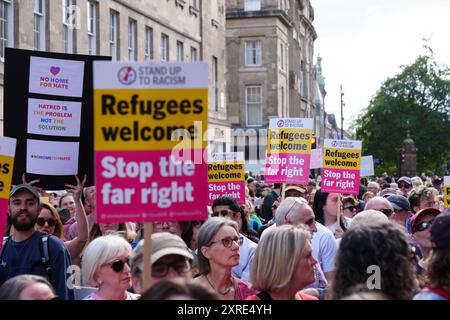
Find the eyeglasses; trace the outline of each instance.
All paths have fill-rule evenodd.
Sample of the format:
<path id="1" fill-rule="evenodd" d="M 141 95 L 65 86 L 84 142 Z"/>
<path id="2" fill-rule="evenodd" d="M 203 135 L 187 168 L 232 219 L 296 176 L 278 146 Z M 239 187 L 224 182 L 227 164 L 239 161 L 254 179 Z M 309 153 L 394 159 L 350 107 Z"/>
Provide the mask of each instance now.
<path id="1" fill-rule="evenodd" d="M 172 221 L 167 221 L 163 222 L 154 222 L 153 224 L 155 228 L 163 228 L 165 227 L 170 228 L 176 226 L 176 222 Z"/>
<path id="2" fill-rule="evenodd" d="M 404 188 L 408 189 L 412 187 L 411 186 L 410 184 L 398 184 L 398 188 L 400 189 Z"/>
<path id="3" fill-rule="evenodd" d="M 152 266 L 152 276 L 156 278 L 159 278 L 166 277 L 169 272 L 170 268 L 172 268 L 177 274 L 181 276 L 191 270 L 191 266 L 189 262 L 186 260 L 183 261 L 175 262 L 172 264 L 156 264 Z"/>
<path id="4" fill-rule="evenodd" d="M 127 258 L 126 260 L 122 260 L 118 259 L 113 261 L 113 262 L 109 264 L 113 271 L 114 271 L 117 273 L 118 273 L 122 272 L 125 266 L 125 264 L 129 265 L 129 259 Z"/>
<path id="5" fill-rule="evenodd" d="M 380 211 L 388 217 L 390 217 L 392 215 L 393 211 L 392 209 L 378 209 L 376 210 Z"/>
<path id="6" fill-rule="evenodd" d="M 414 230 L 414 232 L 423 231 L 425 230 L 432 225 L 432 221 L 423 221 L 419 223 L 420 224 L 415 225 Z"/>
<path id="7" fill-rule="evenodd" d="M 350 206 L 348 207 L 343 207 L 343 210 L 348 210 L 352 212 L 353 212 L 358 209 L 357 208 L 356 206 Z"/>
<path id="8" fill-rule="evenodd" d="M 222 242 L 223 246 L 227 248 L 231 248 L 231 247 L 234 241 L 235 242 L 240 246 L 242 245 L 243 241 L 243 237 L 237 237 L 233 238 L 227 237 L 228 238 L 224 238 L 218 241 L 215 241 L 211 242 L 211 245 L 220 241 Z"/>
<path id="9" fill-rule="evenodd" d="M 38 226 L 42 226 L 41 227 L 45 225 L 45 223 L 47 223 L 49 227 L 54 227 L 56 224 L 56 220 L 52 218 L 50 218 L 46 220 L 45 218 L 39 217 L 36 222 Z"/>
<path id="10" fill-rule="evenodd" d="M 231 214 L 232 214 L 234 217 L 236 213 L 230 210 L 223 210 L 219 211 L 213 211 L 213 216 L 218 216 L 225 217 Z"/>

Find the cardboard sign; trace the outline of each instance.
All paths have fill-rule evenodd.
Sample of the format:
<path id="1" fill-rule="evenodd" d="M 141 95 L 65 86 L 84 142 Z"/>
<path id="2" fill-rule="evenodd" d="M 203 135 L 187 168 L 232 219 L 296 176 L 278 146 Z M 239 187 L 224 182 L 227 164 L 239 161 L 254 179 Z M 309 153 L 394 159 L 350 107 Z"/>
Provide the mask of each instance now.
<path id="1" fill-rule="evenodd" d="M 215 153 L 210 156 L 208 163 L 208 188 L 209 192 L 208 201 L 208 205 L 212 205 L 214 200 L 221 196 L 227 196 L 235 199 L 240 204 L 245 204 L 245 181 L 244 158 L 243 153 L 236 153 Z"/>
<path id="2" fill-rule="evenodd" d="M 94 62 L 94 69 L 95 165 L 95 174 L 97 189 L 97 218 L 99 223 L 134 221 L 144 222 L 206 219 L 208 194 L 207 179 L 207 164 L 203 157 L 208 142 L 203 140 L 203 130 L 207 131 L 208 105 L 208 68 L 206 63 L 126 63 Z"/>
<path id="3" fill-rule="evenodd" d="M 13 171 L 15 151 L 16 145 L 16 139 L 5 137 L 0 137 L 0 235 L 4 235 L 6 225 L 7 217 L 7 213 L 9 194 L 11 187 L 11 183 Z M 2 246 L 2 243 L 0 243 L 0 250 Z"/>
<path id="4" fill-rule="evenodd" d="M 450 208 L 450 176 L 444 176 L 444 184 L 443 188 L 444 198 L 444 208 Z"/>
<path id="5" fill-rule="evenodd" d="M 26 173 L 26 181 L 39 179 L 37 186 L 47 190 L 65 190 L 65 183 L 76 184 L 74 176 L 76 173 L 81 179 L 86 173 L 87 177 L 86 187 L 94 184 L 93 118 L 93 91 L 92 62 L 96 60 L 111 60 L 107 57 L 67 54 L 6 48 L 5 53 L 4 96 L 4 135 L 17 139 L 17 144 L 13 177 L 13 184 L 22 184 L 22 174 Z"/>
<path id="6" fill-rule="evenodd" d="M 358 194 L 359 192 L 361 157 L 361 141 L 339 140 L 325 139 L 324 144 L 323 165 L 321 190 L 325 192 L 329 192 L 347 194 Z"/>
<path id="7" fill-rule="evenodd" d="M 276 118 L 270 120 L 268 135 L 268 142 L 266 168 L 264 176 L 267 183 L 288 183 L 307 184 L 309 179 L 311 144 L 311 140 L 313 129 L 313 119 L 291 118 Z"/>
<path id="8" fill-rule="evenodd" d="M 364 156 L 362 157 L 361 158 L 361 170 L 360 175 L 363 177 L 373 176 L 374 174 L 374 167 L 373 156 Z"/>
<path id="9" fill-rule="evenodd" d="M 322 168 L 323 162 L 323 149 L 319 148 L 320 149 L 313 149 L 311 150 L 311 154 L 310 169 L 315 169 Z"/>

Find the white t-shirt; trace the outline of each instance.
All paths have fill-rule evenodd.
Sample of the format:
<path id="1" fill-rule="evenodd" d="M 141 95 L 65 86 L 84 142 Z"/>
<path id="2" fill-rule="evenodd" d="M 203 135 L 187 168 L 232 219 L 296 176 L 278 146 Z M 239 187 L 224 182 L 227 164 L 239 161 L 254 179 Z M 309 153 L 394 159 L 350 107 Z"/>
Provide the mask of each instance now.
<path id="1" fill-rule="evenodd" d="M 336 222 L 332 224 L 325 227 L 327 227 L 334 235 L 334 233 L 336 230 Z M 345 222 L 344 222 L 347 228 L 350 226 L 352 219 L 347 217 L 343 217 Z"/>
<path id="2" fill-rule="evenodd" d="M 250 283 L 250 274 L 254 256 L 257 246 L 257 244 L 246 237 L 242 235 L 243 239 L 243 243 L 240 247 L 240 262 L 238 266 L 233 267 L 232 272 L 236 277 Z"/>
<path id="3" fill-rule="evenodd" d="M 324 273 L 325 272 L 330 272 L 334 271 L 335 267 L 335 261 L 337 250 L 337 245 L 333 233 L 326 227 L 318 222 L 316 224 L 317 232 L 314 233 L 312 240 L 312 254 L 319 262 Z"/>

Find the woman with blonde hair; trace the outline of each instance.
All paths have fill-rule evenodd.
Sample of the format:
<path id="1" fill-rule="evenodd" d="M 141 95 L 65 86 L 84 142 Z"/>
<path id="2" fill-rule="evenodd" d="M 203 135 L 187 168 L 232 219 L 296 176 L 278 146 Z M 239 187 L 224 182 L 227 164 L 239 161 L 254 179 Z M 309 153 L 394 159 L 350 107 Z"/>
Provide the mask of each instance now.
<path id="1" fill-rule="evenodd" d="M 299 225 L 283 225 L 270 230 L 260 242 L 256 251 L 253 263 L 251 277 L 253 289 L 262 291 L 256 295 L 246 298 L 249 300 L 316 300 L 318 299 L 303 293 L 300 291 L 315 281 L 314 269 L 313 267 L 317 262 L 312 255 L 311 238 L 310 232 L 305 226 Z"/>

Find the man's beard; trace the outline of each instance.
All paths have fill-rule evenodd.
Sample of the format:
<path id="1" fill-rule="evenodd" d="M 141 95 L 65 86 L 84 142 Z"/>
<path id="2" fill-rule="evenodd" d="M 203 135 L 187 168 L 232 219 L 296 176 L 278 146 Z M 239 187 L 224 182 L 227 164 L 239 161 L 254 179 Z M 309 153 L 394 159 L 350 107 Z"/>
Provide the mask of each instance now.
<path id="1" fill-rule="evenodd" d="M 15 229 L 19 231 L 27 231 L 33 228 L 37 220 L 37 216 L 32 215 L 32 214 L 27 211 L 19 211 L 21 212 L 12 215 L 11 218 L 12 223 Z M 27 215 L 28 219 L 24 220 L 23 219 L 19 221 L 19 216 L 23 213 Z"/>

